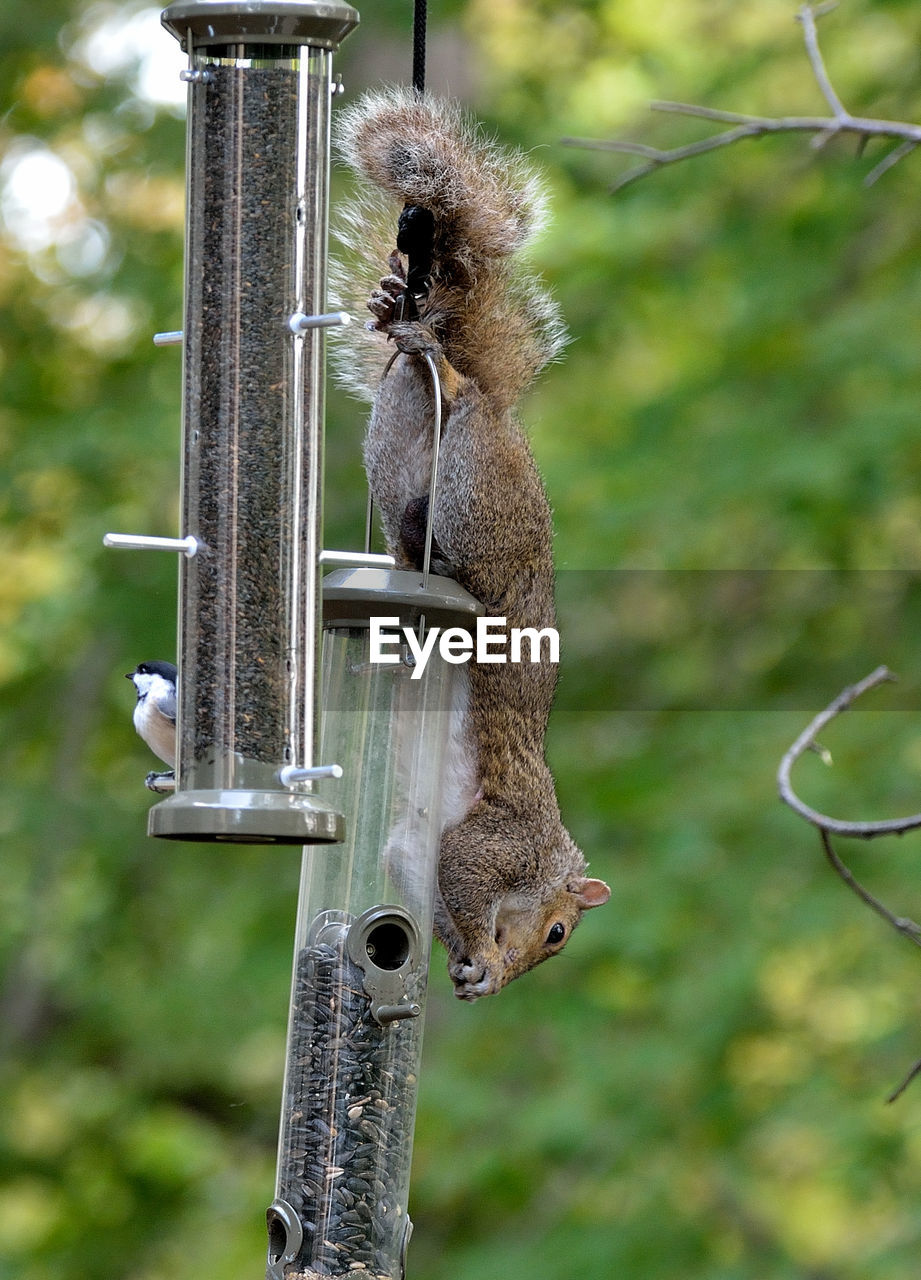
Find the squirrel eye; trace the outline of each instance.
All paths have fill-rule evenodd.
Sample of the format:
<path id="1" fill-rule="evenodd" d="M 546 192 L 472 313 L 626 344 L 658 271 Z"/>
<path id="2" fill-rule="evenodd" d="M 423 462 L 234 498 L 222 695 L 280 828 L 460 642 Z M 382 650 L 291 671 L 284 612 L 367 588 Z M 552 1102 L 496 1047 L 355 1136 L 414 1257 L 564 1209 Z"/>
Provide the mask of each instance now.
<path id="1" fill-rule="evenodd" d="M 562 942 L 566 935 L 566 930 L 564 924 L 560 922 L 556 922 L 551 928 L 548 933 L 546 941 L 546 945 L 556 945 Z"/>

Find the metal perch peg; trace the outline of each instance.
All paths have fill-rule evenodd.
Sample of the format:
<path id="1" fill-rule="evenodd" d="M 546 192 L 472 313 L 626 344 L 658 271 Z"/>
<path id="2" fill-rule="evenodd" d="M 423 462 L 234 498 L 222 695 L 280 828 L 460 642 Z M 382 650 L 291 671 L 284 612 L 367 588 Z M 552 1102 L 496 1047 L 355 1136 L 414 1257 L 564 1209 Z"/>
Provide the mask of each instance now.
<path id="1" fill-rule="evenodd" d="M 285 786 L 290 786 L 300 782 L 342 778 L 344 769 L 339 765 L 334 763 L 329 765 L 320 765 L 309 767 L 300 767 L 292 765 L 284 766 L 279 772 L 279 781 Z"/>
<path id="2" fill-rule="evenodd" d="M 142 550 L 163 550 L 183 553 L 188 558 L 196 555 L 200 546 L 199 540 L 192 534 L 182 538 L 176 538 L 116 533 L 111 532 L 104 535 L 103 545 L 110 548 L 120 548 Z"/>
<path id="3" fill-rule="evenodd" d="M 336 312 L 319 315 L 306 315 L 301 312 L 297 312 L 289 318 L 288 326 L 295 335 L 306 332 L 311 329 L 322 328 L 329 328 L 346 325 L 351 322 L 351 317 L 345 312 Z"/>
<path id="4" fill-rule="evenodd" d="M 361 567 L 391 569 L 395 568 L 395 557 L 389 554 L 380 553 L 322 550 L 319 555 L 319 564 L 325 567 L 352 568 Z"/>

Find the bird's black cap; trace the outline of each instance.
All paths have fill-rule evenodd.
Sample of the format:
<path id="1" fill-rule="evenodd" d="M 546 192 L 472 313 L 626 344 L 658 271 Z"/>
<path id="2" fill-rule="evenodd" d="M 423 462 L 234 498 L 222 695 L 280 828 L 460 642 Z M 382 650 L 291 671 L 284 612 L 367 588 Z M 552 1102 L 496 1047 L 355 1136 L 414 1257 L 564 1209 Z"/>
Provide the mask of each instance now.
<path id="1" fill-rule="evenodd" d="M 174 664 L 164 661 L 150 661 L 139 663 L 135 671 L 126 673 L 126 678 L 132 679 L 135 674 L 145 674 L 158 675 L 175 683 L 177 675 L 177 668 Z"/>

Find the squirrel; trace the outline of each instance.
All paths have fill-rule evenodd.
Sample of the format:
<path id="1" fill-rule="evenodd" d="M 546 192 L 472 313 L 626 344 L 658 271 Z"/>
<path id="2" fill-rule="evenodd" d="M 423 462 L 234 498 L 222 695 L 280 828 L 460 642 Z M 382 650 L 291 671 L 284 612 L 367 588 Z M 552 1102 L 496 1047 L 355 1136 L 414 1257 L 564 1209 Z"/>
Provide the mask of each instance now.
<path id="1" fill-rule="evenodd" d="M 364 444 L 364 463 L 387 543 L 400 568 L 421 568 L 427 520 L 432 520 L 432 569 L 454 579 L 510 627 L 554 627 L 552 512 L 515 406 L 522 393 L 566 341 L 558 310 L 537 277 L 522 270 L 517 254 L 541 224 L 544 203 L 540 184 L 521 155 L 492 143 L 453 103 L 395 88 L 370 93 L 338 115 L 338 150 L 360 180 L 358 193 L 344 208 L 340 238 L 367 271 L 389 270 L 365 300 L 374 320 L 351 329 L 345 360 L 339 351 L 340 377 L 374 402 Z M 611 893 L 604 881 L 587 877 L 585 858 L 563 824 L 543 745 L 556 683 L 556 666 L 542 653 L 540 662 L 462 667 L 447 762 L 434 929 L 446 950 L 456 996 L 469 1001 L 489 995 L 562 949 L 585 909 L 605 904 Z M 441 386 L 443 423 L 433 511 L 427 511 L 435 400 L 426 355 L 434 361 Z M 394 250 L 395 205 L 404 205 Z M 338 284 L 355 281 L 354 267 Z M 398 250 L 409 251 L 408 271 Z"/>

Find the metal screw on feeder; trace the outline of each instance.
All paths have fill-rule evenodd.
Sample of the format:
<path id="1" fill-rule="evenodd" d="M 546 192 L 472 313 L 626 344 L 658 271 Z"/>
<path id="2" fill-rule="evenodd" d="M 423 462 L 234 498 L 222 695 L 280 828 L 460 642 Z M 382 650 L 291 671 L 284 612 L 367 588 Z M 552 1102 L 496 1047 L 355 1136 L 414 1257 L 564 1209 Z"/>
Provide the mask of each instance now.
<path id="1" fill-rule="evenodd" d="M 181 341 L 184 362 L 182 524 L 200 543 L 199 555 L 182 561 L 180 576 L 178 761 L 175 792 L 149 811 L 148 833 L 170 839 L 295 843 L 339 840 L 343 829 L 338 805 L 317 796 L 309 773 L 295 789 L 280 781 L 282 768 L 315 768 L 320 623 L 318 558 L 321 509 L 324 328 L 311 324 L 292 332 L 290 317 L 342 324 L 324 315 L 332 52 L 358 21 L 356 10 L 338 0 L 176 0 L 163 12 L 163 23 L 188 52 L 188 195 L 185 308 L 183 330 L 155 337 L 160 346 Z"/>
<path id="2" fill-rule="evenodd" d="M 201 69 L 185 69 L 179 72 L 179 77 L 181 81 L 192 84 L 197 84 L 201 83 L 206 84 L 212 83 L 213 77 L 209 70 Z"/>

